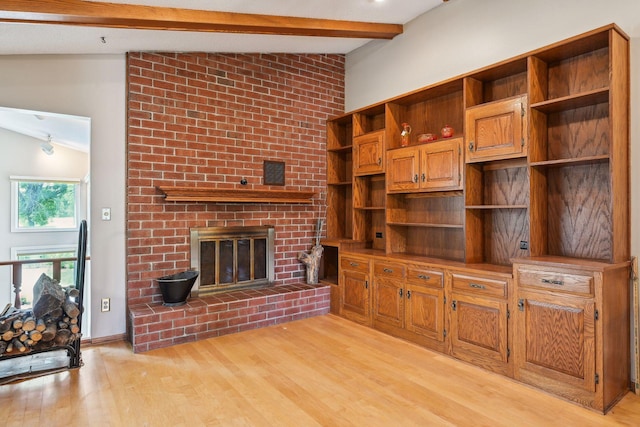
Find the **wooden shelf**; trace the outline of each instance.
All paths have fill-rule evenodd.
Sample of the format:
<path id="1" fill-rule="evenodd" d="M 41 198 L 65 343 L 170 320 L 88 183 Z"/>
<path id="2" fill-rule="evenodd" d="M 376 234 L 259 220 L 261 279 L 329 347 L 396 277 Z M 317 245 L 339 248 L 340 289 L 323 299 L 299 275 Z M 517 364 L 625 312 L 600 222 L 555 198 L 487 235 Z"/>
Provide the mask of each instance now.
<path id="1" fill-rule="evenodd" d="M 274 190 L 267 189 L 261 190 L 227 189 L 221 189 L 202 187 L 160 186 L 158 188 L 165 196 L 165 201 L 186 202 L 209 202 L 232 203 L 295 203 L 310 204 L 315 193 L 308 191 Z"/>
<path id="2" fill-rule="evenodd" d="M 343 146 L 332 148 L 328 148 L 327 151 L 330 152 L 338 153 L 345 152 L 350 152 L 352 149 L 352 145 L 346 145 L 348 146 Z"/>
<path id="3" fill-rule="evenodd" d="M 433 223 L 421 223 L 413 222 L 415 223 L 403 222 L 387 222 L 388 225 L 393 226 L 411 227 L 434 228 L 445 228 L 458 229 L 462 229 L 465 227 L 461 224 L 455 224 Z"/>
<path id="4" fill-rule="evenodd" d="M 355 207 L 353 208 L 357 210 L 374 211 L 384 211 L 385 209 L 385 207 L 381 207 L 375 206 L 377 207 L 371 206 L 368 206 L 364 207 Z"/>
<path id="5" fill-rule="evenodd" d="M 609 100 L 609 88 L 607 87 L 577 94 L 549 100 L 532 104 L 530 108 L 546 113 L 552 113 L 557 112 L 608 102 Z"/>
<path id="6" fill-rule="evenodd" d="M 464 207 L 467 209 L 486 210 L 501 209 L 528 209 L 528 205 L 468 205 Z"/>
<path id="7" fill-rule="evenodd" d="M 605 163 L 609 161 L 609 155 L 600 155 L 598 156 L 592 156 L 576 158 L 568 159 L 562 159 L 543 161 L 535 162 L 531 162 L 531 167 L 555 167 L 572 166 L 593 164 L 600 163 Z"/>

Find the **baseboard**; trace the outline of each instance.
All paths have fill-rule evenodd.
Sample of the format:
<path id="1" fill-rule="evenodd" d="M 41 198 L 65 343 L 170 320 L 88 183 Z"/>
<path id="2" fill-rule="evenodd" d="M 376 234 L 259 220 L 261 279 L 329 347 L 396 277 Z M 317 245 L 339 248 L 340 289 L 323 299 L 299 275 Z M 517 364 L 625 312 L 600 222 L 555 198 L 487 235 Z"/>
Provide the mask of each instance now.
<path id="1" fill-rule="evenodd" d="M 127 337 L 126 333 L 122 333 L 124 334 L 120 334 L 102 337 L 95 338 L 91 338 L 83 339 L 81 343 L 83 347 L 88 347 L 94 345 L 99 345 L 117 342 L 127 341 Z"/>

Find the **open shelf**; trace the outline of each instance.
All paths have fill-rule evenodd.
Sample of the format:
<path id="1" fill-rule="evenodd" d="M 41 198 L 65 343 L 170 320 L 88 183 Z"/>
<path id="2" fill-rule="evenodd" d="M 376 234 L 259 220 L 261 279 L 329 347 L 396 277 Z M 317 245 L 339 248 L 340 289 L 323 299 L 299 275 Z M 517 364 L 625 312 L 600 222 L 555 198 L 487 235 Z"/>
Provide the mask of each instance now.
<path id="1" fill-rule="evenodd" d="M 609 98 L 609 90 L 608 87 L 571 95 L 535 103 L 531 104 L 531 108 L 538 110 L 544 113 L 551 113 L 593 105 L 608 102 Z"/>
<path id="2" fill-rule="evenodd" d="M 455 224 L 433 223 L 418 223 L 416 222 L 410 223 L 392 222 L 388 222 L 387 224 L 393 226 L 415 227 L 428 228 L 443 228 L 462 229 L 465 227 L 461 224 Z"/>

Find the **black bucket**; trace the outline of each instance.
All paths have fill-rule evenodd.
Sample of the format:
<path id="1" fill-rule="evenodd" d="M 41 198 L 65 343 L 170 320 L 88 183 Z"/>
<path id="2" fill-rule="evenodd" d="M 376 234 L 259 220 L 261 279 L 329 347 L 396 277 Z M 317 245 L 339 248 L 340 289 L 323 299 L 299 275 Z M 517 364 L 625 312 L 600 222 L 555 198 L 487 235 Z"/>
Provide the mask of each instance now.
<path id="1" fill-rule="evenodd" d="M 194 270 L 190 270 L 167 276 L 161 277 L 156 280 L 159 284 L 163 299 L 163 305 L 168 306 L 177 306 L 184 305 L 189 294 L 198 276 L 199 272 Z"/>

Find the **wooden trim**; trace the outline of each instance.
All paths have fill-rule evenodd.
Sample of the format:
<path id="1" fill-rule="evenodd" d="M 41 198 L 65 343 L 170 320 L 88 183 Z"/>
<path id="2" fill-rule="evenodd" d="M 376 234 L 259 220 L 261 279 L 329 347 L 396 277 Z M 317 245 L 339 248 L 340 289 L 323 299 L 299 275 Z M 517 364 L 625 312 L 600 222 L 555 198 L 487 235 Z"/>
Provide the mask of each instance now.
<path id="1" fill-rule="evenodd" d="M 118 342 L 127 342 L 127 334 L 117 334 L 115 335 L 107 336 L 95 338 L 82 339 L 81 343 L 81 347 L 84 348 L 94 346 L 96 346 Z"/>
<path id="2" fill-rule="evenodd" d="M 19 0 L 3 0 L 0 4 L 0 22 L 14 22 L 102 27 L 134 29 L 261 34 L 381 39 L 391 39 L 403 32 L 403 26 L 399 24 L 374 23 L 268 15 L 235 13 L 175 8 L 74 0 L 41 0 L 36 2 Z"/>
<path id="3" fill-rule="evenodd" d="M 159 186 L 158 188 L 164 195 L 166 201 L 185 202 L 209 202 L 232 203 L 295 203 L 310 204 L 315 193 L 310 191 L 272 190 L 267 189 L 259 190 L 221 189 L 202 187 Z"/>

